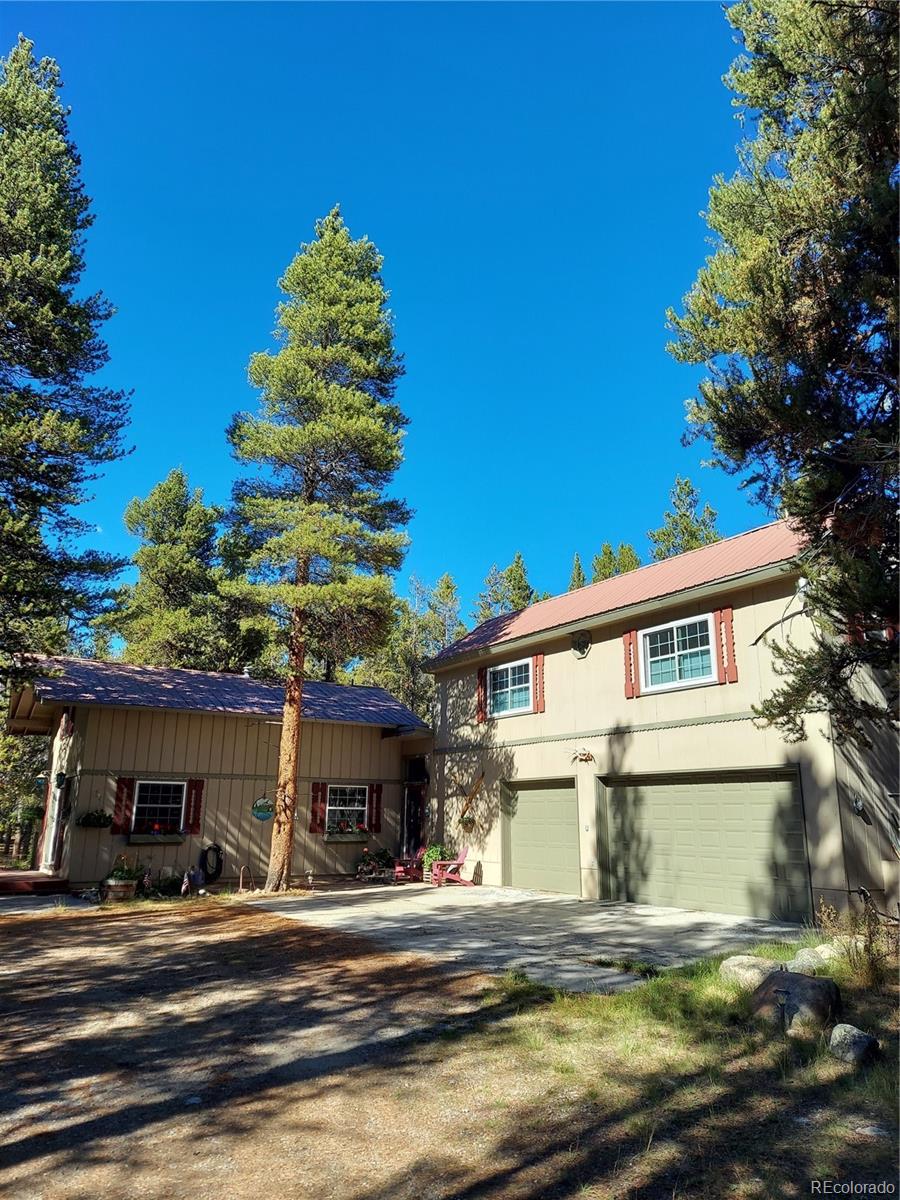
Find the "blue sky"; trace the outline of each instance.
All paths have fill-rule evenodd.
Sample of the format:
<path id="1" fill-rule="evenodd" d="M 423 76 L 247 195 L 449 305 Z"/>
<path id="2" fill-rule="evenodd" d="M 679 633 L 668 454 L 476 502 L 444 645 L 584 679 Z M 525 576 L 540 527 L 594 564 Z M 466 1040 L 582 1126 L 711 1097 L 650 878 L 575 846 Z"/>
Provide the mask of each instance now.
<path id="1" fill-rule="evenodd" d="M 120 518 L 125 505 L 180 463 L 211 500 L 226 501 L 234 474 L 223 431 L 233 412 L 256 404 L 245 375 L 249 355 L 270 345 L 278 278 L 319 217 L 338 201 L 352 232 L 369 235 L 381 249 L 407 374 L 397 396 L 412 420 L 396 489 L 417 509 L 400 591 L 410 570 L 429 582 L 448 569 L 459 579 L 466 611 L 493 561 L 503 566 L 521 549 L 536 587 L 563 591 L 575 549 L 587 560 L 603 540 L 631 540 L 646 557 L 645 530 L 659 524 L 675 473 L 689 474 L 720 513 L 722 532 L 736 533 L 769 519 L 722 473 L 700 467 L 704 448 L 682 448 L 683 404 L 698 376 L 665 354 L 664 311 L 687 291 L 707 250 L 702 211 L 713 174 L 732 171 L 739 131 L 721 77 L 738 48 L 717 3 L 491 4 L 6 4 L 0 15 L 4 53 L 20 30 L 60 63 L 96 222 L 89 236 L 86 287 L 103 289 L 119 311 L 105 329 L 112 357 L 104 381 L 133 390 L 132 455 L 108 469 L 86 511 L 105 550 L 133 552 Z"/>

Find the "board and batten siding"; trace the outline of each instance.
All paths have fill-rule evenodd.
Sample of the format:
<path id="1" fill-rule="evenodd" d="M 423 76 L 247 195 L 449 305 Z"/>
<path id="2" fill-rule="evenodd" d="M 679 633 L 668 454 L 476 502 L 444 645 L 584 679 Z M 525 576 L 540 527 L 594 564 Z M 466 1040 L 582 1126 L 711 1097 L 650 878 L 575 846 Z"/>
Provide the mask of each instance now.
<path id="1" fill-rule="evenodd" d="M 222 880 L 237 880 L 241 867 L 248 866 L 258 886 L 264 880 L 268 862 L 272 823 L 253 819 L 250 809 L 257 797 L 274 795 L 280 726 L 263 718 L 153 710 L 83 707 L 74 713 L 81 751 L 64 870 L 73 885 L 91 885 L 101 879 L 119 854 L 138 859 L 155 873 L 164 867 L 182 871 L 197 863 L 202 848 L 217 842 L 225 853 Z M 369 838 L 369 846 L 398 849 L 404 754 L 421 752 L 421 741 L 409 746 L 397 737 L 383 738 L 379 727 L 309 721 L 303 725 L 298 776 L 298 802 L 293 869 L 295 876 L 352 872 L 362 849 L 362 845 L 326 843 L 321 835 L 309 833 L 310 788 L 313 781 L 382 784 L 382 832 Z M 126 836 L 74 825 L 78 813 L 100 808 L 113 812 L 117 778 L 124 776 L 140 780 L 204 780 L 200 832 L 175 845 L 130 845 Z"/>

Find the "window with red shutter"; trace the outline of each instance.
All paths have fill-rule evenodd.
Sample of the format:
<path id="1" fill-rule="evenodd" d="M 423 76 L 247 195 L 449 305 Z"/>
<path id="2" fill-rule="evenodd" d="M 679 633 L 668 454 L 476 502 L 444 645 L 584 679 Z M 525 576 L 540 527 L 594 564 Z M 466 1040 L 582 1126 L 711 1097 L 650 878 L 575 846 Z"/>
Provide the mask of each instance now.
<path id="1" fill-rule="evenodd" d="M 309 831 L 315 834 L 324 834 L 326 825 L 327 785 L 323 782 L 312 782 L 311 787 L 310 822 Z"/>
<path id="2" fill-rule="evenodd" d="M 116 782 L 116 792 L 113 819 L 110 832 L 114 834 L 121 834 L 130 833 L 133 818 L 135 779 L 128 777 L 119 777 Z"/>
<path id="3" fill-rule="evenodd" d="M 204 779 L 189 779 L 187 783 L 187 791 L 185 815 L 184 820 L 188 833 L 195 836 L 201 833 L 201 817 Z"/>
<path id="4" fill-rule="evenodd" d="M 532 682 L 533 712 L 542 714 L 545 710 L 544 675 L 544 654 L 533 655 L 532 664 Z"/>
<path id="5" fill-rule="evenodd" d="M 368 823 L 369 831 L 376 834 L 381 832 L 382 826 L 382 800 L 383 786 L 380 782 L 368 785 Z"/>

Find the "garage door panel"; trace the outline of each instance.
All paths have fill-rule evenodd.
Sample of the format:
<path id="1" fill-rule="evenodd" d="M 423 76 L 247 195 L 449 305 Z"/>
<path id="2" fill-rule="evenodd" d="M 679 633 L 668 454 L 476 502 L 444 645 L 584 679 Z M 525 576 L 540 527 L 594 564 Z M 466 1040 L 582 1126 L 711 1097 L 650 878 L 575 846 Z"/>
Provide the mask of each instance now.
<path id="1" fill-rule="evenodd" d="M 799 783 L 796 776 L 763 772 L 750 772 L 719 777 L 655 777 L 607 783 L 607 809 L 610 891 L 613 898 L 801 921 L 809 915 L 808 869 Z"/>
<path id="2" fill-rule="evenodd" d="M 574 784 L 526 784 L 511 792 L 507 832 L 509 863 L 509 882 L 511 886 L 581 895 L 581 881 L 577 798 Z"/>

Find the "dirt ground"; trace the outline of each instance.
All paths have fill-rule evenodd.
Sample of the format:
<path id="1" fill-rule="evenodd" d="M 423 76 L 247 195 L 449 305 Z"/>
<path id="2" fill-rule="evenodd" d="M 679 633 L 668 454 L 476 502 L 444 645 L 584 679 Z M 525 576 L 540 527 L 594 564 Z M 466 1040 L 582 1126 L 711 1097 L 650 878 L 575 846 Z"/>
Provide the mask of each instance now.
<path id="1" fill-rule="evenodd" d="M 381 953 L 370 943 L 241 907 L 191 906 L 115 912 L 96 910 L 4 919 L 0 933 L 0 1193 L 12 1200 L 251 1199 L 265 1195 L 322 1200 L 544 1200 L 553 1197 L 797 1197 L 809 1194 L 809 1177 L 823 1165 L 846 1178 L 893 1178 L 894 1137 L 853 1101 L 852 1114 L 823 1107 L 822 1078 L 801 1065 L 783 1090 L 792 1065 L 747 1040 L 724 1043 L 716 1027 L 713 1068 L 703 1036 L 660 1021 L 660 1044 L 649 1060 L 640 1039 L 618 1032 L 614 1007 L 603 1035 L 605 997 L 555 999 L 538 989 L 477 974 L 452 975 L 415 955 Z M 832 1062 L 826 1069 L 838 1087 L 848 1070 Z"/>

